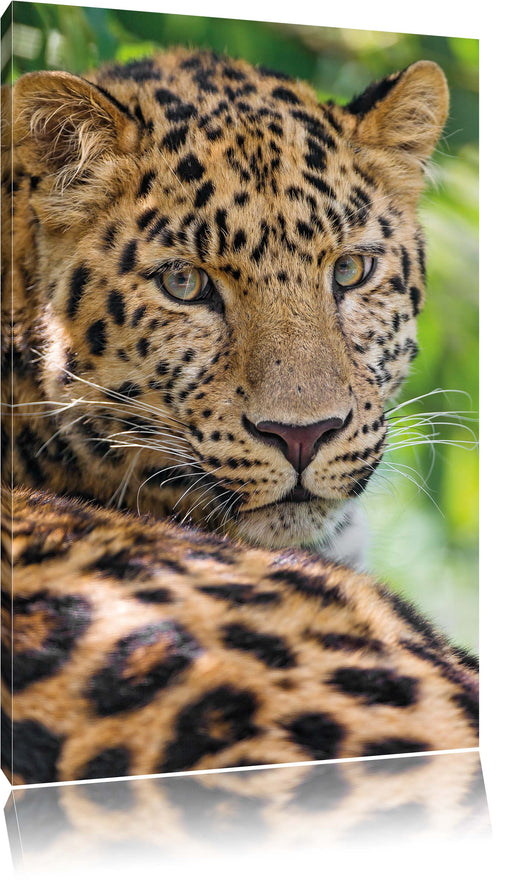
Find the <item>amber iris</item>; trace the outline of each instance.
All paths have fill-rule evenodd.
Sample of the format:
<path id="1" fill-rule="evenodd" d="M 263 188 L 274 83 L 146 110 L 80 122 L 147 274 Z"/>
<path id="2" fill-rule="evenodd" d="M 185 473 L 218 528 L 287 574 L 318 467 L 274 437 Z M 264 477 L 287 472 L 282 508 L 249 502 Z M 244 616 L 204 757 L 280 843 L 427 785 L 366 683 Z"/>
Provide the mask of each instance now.
<path id="1" fill-rule="evenodd" d="M 183 301 L 191 301 L 195 300 L 201 296 L 207 280 L 206 274 L 197 268 L 189 267 L 183 268 L 171 268 L 164 271 L 160 276 L 160 281 L 165 292 L 175 299 Z"/>
<path id="2" fill-rule="evenodd" d="M 337 284 L 344 288 L 350 288 L 358 286 L 368 278 L 372 271 L 374 262 L 372 258 L 368 256 L 355 254 L 341 256 L 336 262 L 334 268 L 334 278 Z"/>

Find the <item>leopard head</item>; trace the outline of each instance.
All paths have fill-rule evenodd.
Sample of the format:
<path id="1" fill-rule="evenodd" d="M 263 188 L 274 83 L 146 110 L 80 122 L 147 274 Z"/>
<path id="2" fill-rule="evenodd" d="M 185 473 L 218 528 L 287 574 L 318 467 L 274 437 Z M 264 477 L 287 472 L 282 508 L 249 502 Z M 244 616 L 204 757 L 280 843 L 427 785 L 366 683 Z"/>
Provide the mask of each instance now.
<path id="1" fill-rule="evenodd" d="M 181 51 L 104 70 L 85 79 L 64 73 L 27 74 L 14 88 L 14 137 L 31 240 L 19 310 L 20 321 L 31 322 L 39 383 L 46 399 L 59 405 L 50 419 L 75 458 L 76 470 L 60 470 L 62 489 L 87 492 L 100 500 L 198 523 L 265 546 L 316 546 L 334 534 L 348 500 L 361 493 L 381 459 L 386 446 L 386 400 L 398 390 L 417 351 L 415 321 L 424 300 L 424 245 L 415 213 L 427 163 L 446 120 L 448 98 L 445 77 L 435 63 L 422 61 L 369 87 L 345 107 L 320 102 L 309 86 L 241 62 Z"/>

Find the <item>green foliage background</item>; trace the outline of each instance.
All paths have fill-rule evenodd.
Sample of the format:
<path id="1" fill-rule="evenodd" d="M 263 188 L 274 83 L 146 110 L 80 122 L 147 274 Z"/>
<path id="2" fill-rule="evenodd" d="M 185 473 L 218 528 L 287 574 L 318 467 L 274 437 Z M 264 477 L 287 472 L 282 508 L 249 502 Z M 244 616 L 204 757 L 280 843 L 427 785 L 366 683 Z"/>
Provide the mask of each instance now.
<path id="1" fill-rule="evenodd" d="M 127 61 L 175 44 L 205 47 L 310 80 L 323 100 L 328 97 L 344 103 L 374 80 L 424 57 L 438 62 L 446 72 L 451 92 L 451 111 L 445 134 L 435 154 L 434 181 L 428 185 L 420 208 L 428 240 L 428 299 L 419 328 L 420 354 L 399 401 L 404 401 L 437 389 L 464 390 L 469 396 L 454 393 L 421 399 L 399 414 L 448 409 L 475 411 L 478 407 L 477 241 L 478 44 L 476 40 L 241 21 L 179 15 L 14 2 L 11 14 L 8 10 L 2 21 L 3 46 L 8 48 L 12 34 L 12 63 L 4 52 L 3 82 L 11 80 L 32 69 L 65 69 L 79 74 L 107 60 Z M 372 535 L 370 563 L 379 576 L 419 603 L 420 607 L 463 645 L 477 647 L 477 451 L 441 444 L 436 446 L 433 465 L 431 446 L 423 444 L 392 452 L 366 494 L 364 505 Z M 439 426 L 440 440 L 470 440 L 470 434 L 461 427 Z M 428 475 L 426 488 L 419 490 L 405 472 L 421 486 Z"/>

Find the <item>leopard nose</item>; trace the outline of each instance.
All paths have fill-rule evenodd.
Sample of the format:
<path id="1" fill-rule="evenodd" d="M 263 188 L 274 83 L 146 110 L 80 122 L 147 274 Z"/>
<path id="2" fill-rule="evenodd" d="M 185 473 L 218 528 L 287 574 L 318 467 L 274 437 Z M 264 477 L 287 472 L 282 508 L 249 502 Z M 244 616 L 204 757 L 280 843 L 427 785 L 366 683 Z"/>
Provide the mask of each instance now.
<path id="1" fill-rule="evenodd" d="M 285 457 L 299 474 L 306 468 L 315 456 L 320 445 L 330 440 L 342 429 L 347 421 L 340 418 L 332 418 L 304 426 L 284 424 L 271 421 L 264 421 L 251 426 L 252 434 L 258 436 L 263 442 L 277 446 L 281 449 Z"/>

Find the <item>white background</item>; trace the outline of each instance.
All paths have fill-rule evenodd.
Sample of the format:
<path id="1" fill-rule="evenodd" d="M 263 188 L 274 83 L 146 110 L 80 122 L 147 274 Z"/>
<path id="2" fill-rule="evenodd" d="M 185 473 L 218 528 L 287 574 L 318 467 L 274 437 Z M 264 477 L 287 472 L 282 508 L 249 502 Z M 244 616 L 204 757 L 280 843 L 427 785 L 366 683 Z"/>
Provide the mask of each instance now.
<path id="1" fill-rule="evenodd" d="M 482 171 L 481 176 L 481 271 L 480 275 L 482 411 L 481 446 L 481 598 L 482 728 L 481 737 L 482 759 L 493 832 L 492 842 L 440 844 L 428 849 L 406 842 L 366 849 L 365 853 L 349 851 L 299 853 L 296 858 L 270 853 L 233 859 L 227 856 L 222 866 L 187 865 L 187 881 L 293 881 L 405 881 L 499 881 L 510 878 L 512 867 L 509 839 L 512 817 L 510 806 L 511 665 L 512 633 L 510 617 L 512 525 L 511 508 L 510 453 L 512 438 L 511 352 L 511 230 L 512 195 L 510 186 L 512 157 L 511 94 L 512 83 L 511 68 L 512 44 L 507 3 L 495 0 L 479 4 L 449 0 L 370 0 L 335 3 L 330 0 L 314 0 L 310 4 L 281 0 L 260 0 L 254 8 L 231 0 L 190 0 L 185 6 L 176 0 L 157 0 L 91 3 L 83 4 L 175 13 L 289 22 L 325 26 L 480 38 Z M 0 858 L 5 881 L 13 879 L 6 829 L 0 818 Z M 10 790 L 4 778 L 0 783 L 0 808 L 6 801 Z M 142 871 L 147 878 L 167 873 L 161 868 Z M 92 872 L 99 881 L 110 879 L 111 873 L 106 867 L 104 873 Z M 127 879 L 140 879 L 141 869 L 136 867 Z"/>

